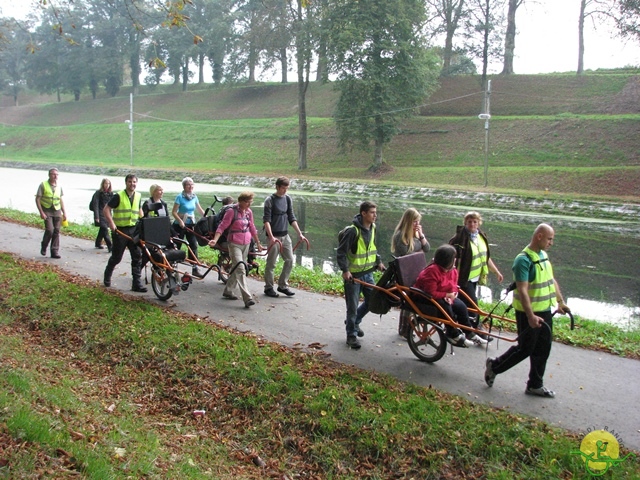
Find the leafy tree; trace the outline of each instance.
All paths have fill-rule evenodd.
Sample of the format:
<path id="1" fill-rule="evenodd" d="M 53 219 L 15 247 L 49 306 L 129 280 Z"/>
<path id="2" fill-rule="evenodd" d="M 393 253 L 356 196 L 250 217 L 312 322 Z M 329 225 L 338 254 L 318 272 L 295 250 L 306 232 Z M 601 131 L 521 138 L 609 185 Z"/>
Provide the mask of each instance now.
<path id="1" fill-rule="evenodd" d="M 427 5 L 433 9 L 434 13 L 433 17 L 438 20 L 437 26 L 434 30 L 434 34 L 444 33 L 445 37 L 444 47 L 442 50 L 442 56 L 443 62 L 441 75 L 445 76 L 453 74 L 451 62 L 455 53 L 453 45 L 454 38 L 462 19 L 468 15 L 465 0 L 426 0 Z"/>
<path id="2" fill-rule="evenodd" d="M 25 78 L 25 72 L 27 64 L 28 53 L 25 46 L 29 41 L 29 33 L 23 30 L 11 19 L 6 19 L 0 26 L 0 87 L 5 93 L 13 98 L 14 105 L 18 106 L 18 97 L 20 93 L 26 85 Z"/>
<path id="3" fill-rule="evenodd" d="M 503 0 L 469 0 L 470 14 L 469 18 L 465 21 L 466 37 L 466 51 L 482 61 L 482 68 L 481 85 L 484 90 L 487 84 L 487 75 L 489 60 L 493 58 L 497 58 L 502 55 L 503 33 L 503 18 L 502 14 L 504 5 Z"/>
<path id="4" fill-rule="evenodd" d="M 637 40 L 640 40 L 640 0 L 617 0 L 617 6 L 618 14 L 616 20 L 619 30 L 623 36 L 627 36 L 636 37 Z"/>
<path id="5" fill-rule="evenodd" d="M 357 146 L 369 149 L 373 143 L 374 155 L 372 170 L 383 169 L 383 148 L 397 132 L 401 119 L 412 114 L 417 106 L 424 100 L 434 85 L 439 69 L 435 55 L 425 49 L 421 34 L 425 19 L 424 3 L 418 0 L 371 0 L 367 2 L 358 2 L 350 0 L 338 0 L 333 6 L 330 16 L 329 51 L 330 67 L 338 76 L 337 87 L 340 92 L 335 114 L 340 147 Z"/>

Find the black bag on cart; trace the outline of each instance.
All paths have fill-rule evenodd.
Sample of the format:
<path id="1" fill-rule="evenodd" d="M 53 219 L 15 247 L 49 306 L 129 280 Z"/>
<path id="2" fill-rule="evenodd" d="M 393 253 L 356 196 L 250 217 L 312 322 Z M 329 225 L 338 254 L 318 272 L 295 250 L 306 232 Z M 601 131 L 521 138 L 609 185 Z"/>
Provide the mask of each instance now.
<path id="1" fill-rule="evenodd" d="M 374 288 L 369 297 L 368 304 L 370 312 L 380 315 L 388 313 L 395 303 L 391 297 L 383 291 L 378 289 Z M 391 261 L 388 268 L 387 268 L 378 281 L 376 285 L 381 288 L 388 289 L 392 287 L 396 284 L 396 274 L 395 261 Z"/>

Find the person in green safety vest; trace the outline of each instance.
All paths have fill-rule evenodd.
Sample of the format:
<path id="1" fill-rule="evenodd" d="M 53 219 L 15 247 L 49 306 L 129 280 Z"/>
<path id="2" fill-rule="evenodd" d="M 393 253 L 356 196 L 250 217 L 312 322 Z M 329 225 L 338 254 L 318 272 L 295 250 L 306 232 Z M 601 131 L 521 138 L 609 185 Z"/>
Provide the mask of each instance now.
<path id="1" fill-rule="evenodd" d="M 555 398 L 555 392 L 546 388 L 543 384 L 544 374 L 552 343 L 552 316 L 551 309 L 557 304 L 557 313 L 565 313 L 570 311 L 563 298 L 546 251 L 554 244 L 554 230 L 550 225 L 543 223 L 536 228 L 528 246 L 516 256 L 512 268 L 516 285 L 513 301 L 516 316 L 518 335 L 517 343 L 497 358 L 488 358 L 486 362 L 485 381 L 489 387 L 493 385 L 496 375 L 503 373 L 528 357 L 530 361 L 530 371 L 525 393 L 548 398 Z"/>
<path id="2" fill-rule="evenodd" d="M 139 219 L 144 215 L 141 207 L 142 197 L 136 190 L 138 178 L 135 174 L 128 174 L 125 178 L 126 188 L 113 196 L 103 211 L 112 232 L 112 253 L 105 269 L 103 282 L 105 287 L 111 287 L 111 279 L 114 269 L 122 260 L 125 250 L 128 249 L 131 257 L 132 291 L 144 293 L 148 290 L 141 282 L 141 262 L 142 254 L 140 248 L 133 239 L 136 233 L 136 225 Z M 119 235 L 118 230 L 128 236 Z"/>
<path id="3" fill-rule="evenodd" d="M 41 243 L 41 248 L 40 252 L 42 256 L 46 256 L 47 250 L 50 244 L 50 252 L 51 258 L 57 259 L 61 258 L 59 251 L 59 237 L 61 225 L 67 218 L 63 200 L 62 198 L 63 194 L 62 189 L 58 184 L 58 171 L 55 167 L 48 171 L 48 180 L 42 182 L 39 186 L 37 191 L 35 200 L 40 216 L 44 221 L 44 225 L 45 229 Z"/>
<path id="4" fill-rule="evenodd" d="M 491 258 L 491 253 L 487 236 L 480 228 L 482 221 L 481 214 L 473 210 L 464 215 L 464 225 L 457 227 L 456 234 L 447 242 L 456 248 L 456 268 L 458 272 L 458 287 L 470 297 L 474 304 L 478 304 L 477 293 L 478 285 L 486 285 L 489 271 L 494 273 L 499 284 L 503 282 L 503 276 Z M 476 328 L 480 328 L 478 318 L 470 313 L 471 324 Z M 469 309 L 473 306 L 463 295 L 462 299 Z M 492 339 L 481 334 L 481 337 L 491 341 Z"/>
<path id="5" fill-rule="evenodd" d="M 358 349 L 362 347 L 357 338 L 362 337 L 364 333 L 360 326 L 362 319 L 369 311 L 368 302 L 372 289 L 354 281 L 354 277 L 369 284 L 374 284 L 373 271 L 378 269 L 384 272 L 385 268 L 375 244 L 375 236 L 376 230 L 375 221 L 377 217 L 377 205 L 372 202 L 366 201 L 361 203 L 359 213 L 354 217 L 352 225 L 344 229 L 337 250 L 337 263 L 342 272 L 347 310 L 345 323 L 347 337 L 346 344 L 353 349 Z M 361 291 L 364 297 L 364 302 L 359 305 Z"/>

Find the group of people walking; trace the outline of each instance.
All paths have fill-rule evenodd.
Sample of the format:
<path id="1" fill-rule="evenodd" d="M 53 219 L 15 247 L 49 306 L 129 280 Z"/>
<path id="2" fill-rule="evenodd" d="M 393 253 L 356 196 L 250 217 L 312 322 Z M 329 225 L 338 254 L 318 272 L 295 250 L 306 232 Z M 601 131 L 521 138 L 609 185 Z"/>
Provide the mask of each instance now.
<path id="1" fill-rule="evenodd" d="M 526 358 L 530 358 L 530 372 L 525 393 L 553 399 L 555 393 L 543 386 L 543 377 L 552 342 L 552 306 L 561 313 L 568 312 L 546 252 L 553 243 L 555 230 L 544 222 L 536 228 L 529 244 L 515 258 L 512 268 L 516 286 L 513 303 L 515 309 L 518 334 L 517 343 L 497 358 L 487 358 L 484 379 L 491 388 L 497 375 L 503 373 Z M 95 248 L 103 248 L 103 240 L 111 255 L 104 270 L 103 286 L 110 287 L 113 272 L 128 248 L 131 259 L 132 291 L 147 292 L 141 278 L 142 252 L 135 240 L 136 226 L 140 218 L 152 216 L 173 216 L 172 233 L 188 241 L 191 261 L 198 264 L 198 243 L 194 229 L 197 217 L 206 215 L 194 191 L 194 181 L 187 176 L 182 182 L 183 191 L 177 196 L 170 214 L 160 185 L 151 185 L 149 199 L 143 202 L 142 197 L 136 190 L 138 179 L 134 173 L 125 176 L 125 188 L 114 193 L 109 179 L 103 179 L 91 202 L 95 225 L 99 228 L 95 241 Z M 468 310 L 477 303 L 477 285 L 485 285 L 490 271 L 500 283 L 505 278 L 492 260 L 487 236 L 480 229 L 482 218 L 478 212 L 468 212 L 449 243 L 437 248 L 430 263 L 419 275 L 414 286 L 428 293 L 461 325 L 470 329 L 446 328 L 448 342 L 461 347 L 486 344 L 491 338 L 483 334 L 479 319 Z M 336 261 L 342 273 L 346 306 L 346 344 L 353 349 L 360 349 L 364 331 L 360 326 L 369 309 L 368 302 L 374 282 L 373 271 L 386 269 L 376 246 L 377 204 L 365 200 L 351 224 L 340 232 Z M 288 177 L 279 177 L 275 183 L 275 192 L 264 201 L 263 221 L 268 247 L 264 277 L 264 295 L 271 297 L 296 295 L 288 285 L 294 258 L 289 226 L 293 228 L 301 241 L 307 241 L 295 217 L 291 198 L 287 193 L 290 183 Z M 232 270 L 222 295 L 227 300 L 239 300 L 239 293 L 246 309 L 256 304 L 246 281 L 246 266 L 252 240 L 259 251 L 263 251 L 251 208 L 254 198 L 253 192 L 244 192 L 221 211 L 223 215 L 209 244 L 213 249 L 223 242 L 232 260 Z M 52 258 L 60 258 L 59 241 L 60 226 L 66 219 L 62 189 L 58 183 L 58 170 L 49 169 L 49 178 L 40 184 L 36 196 L 36 204 L 45 227 L 40 254 L 46 255 L 48 247 Z M 410 207 L 403 214 L 392 235 L 391 254 L 396 257 L 422 251 L 426 256 L 431 247 L 421 224 L 421 213 Z M 409 325 L 406 311 L 401 311 L 398 330 L 400 335 L 407 337 Z M 283 267 L 276 284 L 274 270 L 281 255 Z M 194 276 L 202 276 L 194 264 L 192 272 Z M 467 294 L 458 297 L 459 290 Z"/>
<path id="2" fill-rule="evenodd" d="M 552 343 L 552 308 L 557 306 L 558 313 L 566 313 L 570 311 L 564 301 L 546 252 L 553 245 L 554 231 L 550 225 L 544 223 L 537 226 L 529 244 L 515 258 L 512 269 L 516 287 L 513 300 L 518 334 L 517 342 L 499 357 L 486 359 L 484 379 L 488 387 L 492 387 L 497 375 L 505 372 L 525 359 L 530 358 L 530 369 L 525 394 L 554 398 L 556 393 L 543 386 L 543 378 Z M 486 335 L 472 330 L 483 331 L 478 318 L 469 314 L 469 308 L 477 304 L 477 285 L 485 285 L 489 271 L 502 283 L 504 277 L 491 258 L 488 239 L 480 229 L 482 218 L 478 212 L 467 212 L 463 223 L 449 242 L 437 248 L 430 263 L 419 274 L 413 286 L 427 293 L 444 308 L 456 323 L 469 328 L 462 329 L 446 326 L 447 341 L 458 346 L 485 345 L 491 338 Z M 337 261 L 343 277 L 346 307 L 346 344 L 353 349 L 361 349 L 359 338 L 365 335 L 360 323 L 369 310 L 368 303 L 374 282 L 373 271 L 386 270 L 376 246 L 376 231 L 377 205 L 366 200 L 360 206 L 359 213 L 353 218 L 352 226 L 341 231 L 337 255 Z M 431 247 L 420 224 L 421 216 L 414 208 L 405 211 L 392 236 L 392 254 L 397 257 L 421 251 L 427 253 Z M 403 310 L 400 315 L 399 334 L 406 337 L 408 332 L 407 313 Z M 464 291 L 467 295 L 458 297 L 459 291 Z"/>

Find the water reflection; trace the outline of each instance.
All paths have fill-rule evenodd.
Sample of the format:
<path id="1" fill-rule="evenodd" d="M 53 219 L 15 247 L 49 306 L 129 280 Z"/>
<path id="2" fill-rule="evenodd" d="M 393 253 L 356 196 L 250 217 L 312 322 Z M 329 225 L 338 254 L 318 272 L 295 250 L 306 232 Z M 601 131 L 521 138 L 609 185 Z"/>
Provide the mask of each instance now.
<path id="1" fill-rule="evenodd" d="M 543 212 L 514 212 L 503 210 L 480 209 L 485 221 L 483 229 L 489 236 L 493 259 L 506 276 L 505 285 L 490 284 L 487 290 L 493 300 L 500 298 L 510 278 L 509 271 L 514 257 L 528 242 L 535 226 L 542 221 L 550 222 L 556 230 L 556 239 L 550 253 L 556 275 L 575 314 L 604 321 L 616 321 L 627 325 L 630 318 L 637 317 L 640 304 L 640 282 L 638 278 L 640 251 L 640 222 L 620 222 L 548 215 Z M 308 251 L 296 250 L 296 263 L 308 267 L 317 266 L 327 273 L 336 272 L 335 253 L 338 232 L 351 221 L 364 197 L 296 192 L 294 181 L 290 191 L 300 226 L 312 243 Z M 414 206 L 422 213 L 425 232 L 434 250 L 452 236 L 468 207 L 428 204 L 429 198 L 417 198 L 401 201 L 391 195 L 372 198 L 378 205 L 378 247 L 385 261 L 390 261 L 390 237 L 397 222 L 407 207 Z M 48 178 L 45 171 L 0 168 L 4 186 L 0 193 L 0 206 L 36 213 L 35 199 L 38 183 Z M 86 208 L 93 193 L 99 186 L 102 176 L 61 172 L 60 179 L 67 211 L 72 222 L 92 224 L 93 214 Z M 214 194 L 236 196 L 242 190 L 250 189 L 256 193 L 256 200 L 252 208 L 259 224 L 262 216 L 262 202 L 273 190 L 234 185 L 213 185 L 196 183 L 196 191 L 204 208 L 212 202 Z M 145 198 L 152 183 L 160 183 L 165 191 L 164 198 L 170 205 L 181 188 L 180 179 L 173 181 L 139 178 L 138 189 Z M 124 187 L 124 178 L 110 176 L 114 189 L 119 190 Z"/>

